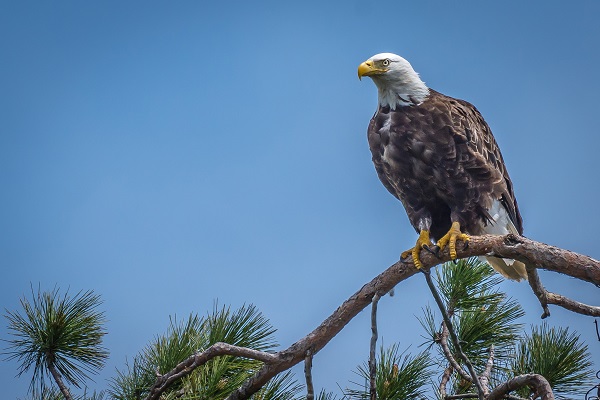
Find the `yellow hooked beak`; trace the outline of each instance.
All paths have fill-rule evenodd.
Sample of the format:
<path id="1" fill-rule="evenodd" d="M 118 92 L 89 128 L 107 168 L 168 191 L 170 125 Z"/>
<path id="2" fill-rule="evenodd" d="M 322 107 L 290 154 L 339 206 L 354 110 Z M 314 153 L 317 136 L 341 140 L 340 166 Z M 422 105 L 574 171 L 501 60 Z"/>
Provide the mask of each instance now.
<path id="1" fill-rule="evenodd" d="M 386 70 L 377 68 L 372 60 L 367 60 L 359 65 L 358 70 L 358 77 L 360 81 L 363 76 L 369 76 L 386 72 Z"/>

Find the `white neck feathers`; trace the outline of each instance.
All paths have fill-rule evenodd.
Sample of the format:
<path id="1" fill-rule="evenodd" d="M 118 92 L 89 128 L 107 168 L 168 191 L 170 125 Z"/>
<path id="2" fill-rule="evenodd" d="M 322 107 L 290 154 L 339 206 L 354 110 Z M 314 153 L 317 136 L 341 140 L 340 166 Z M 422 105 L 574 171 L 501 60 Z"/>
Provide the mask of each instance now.
<path id="1" fill-rule="evenodd" d="M 425 101 L 429 94 L 429 89 L 414 70 L 408 61 L 398 56 L 394 55 L 388 69 L 385 73 L 371 76 L 378 89 L 378 98 L 380 106 L 389 106 L 392 110 L 399 106 L 407 106 L 420 104 Z"/>

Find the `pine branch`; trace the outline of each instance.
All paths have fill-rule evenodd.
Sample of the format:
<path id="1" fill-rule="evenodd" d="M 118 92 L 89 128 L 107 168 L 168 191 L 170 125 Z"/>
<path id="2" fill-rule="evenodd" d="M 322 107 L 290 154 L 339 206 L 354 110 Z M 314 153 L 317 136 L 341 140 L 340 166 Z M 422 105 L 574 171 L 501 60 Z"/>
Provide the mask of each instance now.
<path id="1" fill-rule="evenodd" d="M 237 400 L 246 399 L 256 392 L 277 374 L 288 369 L 304 360 L 306 351 L 310 349 L 313 355 L 319 351 L 336 335 L 361 311 L 370 304 L 375 293 L 384 296 L 399 283 L 409 278 L 418 272 L 411 260 L 406 259 L 395 263 L 356 292 L 314 330 L 286 349 L 276 353 L 268 353 L 247 349 L 249 353 L 243 354 L 214 349 L 208 354 L 209 350 L 189 358 L 170 372 L 158 378 L 146 400 L 156 400 L 160 397 L 157 391 L 160 386 L 161 393 L 173 382 L 177 379 L 177 374 L 187 374 L 210 359 L 218 355 L 228 354 L 257 359 L 266 363 L 237 390 L 230 395 L 227 400 Z M 457 248 L 457 254 L 459 258 L 484 255 L 490 255 L 515 259 L 542 269 L 556 272 L 595 284 L 600 287 L 600 262 L 589 257 L 534 241 L 523 237 L 512 235 L 501 236 L 485 235 L 483 236 L 472 236 L 467 249 Z M 448 252 L 443 250 L 438 257 L 427 252 L 421 252 L 422 268 L 427 270 L 434 266 L 450 260 Z M 591 312 L 595 312 L 598 307 L 586 306 L 590 308 L 579 308 L 577 312 L 587 315 Z M 554 300 L 556 305 L 566 307 L 567 302 L 550 296 L 549 301 Z"/>

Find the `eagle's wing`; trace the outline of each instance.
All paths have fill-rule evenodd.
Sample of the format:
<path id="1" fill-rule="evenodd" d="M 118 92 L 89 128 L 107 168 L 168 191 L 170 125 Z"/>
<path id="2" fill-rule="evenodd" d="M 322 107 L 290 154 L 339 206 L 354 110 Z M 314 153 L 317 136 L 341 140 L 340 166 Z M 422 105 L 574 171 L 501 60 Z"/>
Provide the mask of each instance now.
<path id="1" fill-rule="evenodd" d="M 471 104 L 465 101 L 454 99 L 448 103 L 454 124 L 455 143 L 459 143 L 465 140 L 467 151 L 461 158 L 464 167 L 473 179 L 473 184 L 491 185 L 492 193 L 495 197 L 488 212 L 488 220 L 493 223 L 484 228 L 485 232 L 493 234 L 517 233 L 523 234 L 523 224 L 514 192 L 512 183 L 498 145 L 489 127 L 477 109 Z M 485 257 L 495 270 L 507 278 L 515 280 L 527 279 L 526 267 L 522 262 L 494 257 Z M 510 221 L 501 222 L 502 217 L 496 221 L 500 206 L 504 209 Z"/>
<path id="2" fill-rule="evenodd" d="M 523 224 L 514 192 L 512 182 L 510 178 L 498 145 L 489 127 L 476 107 L 465 101 L 446 97 L 452 100 L 447 102 L 454 124 L 453 134 L 458 136 L 454 140 L 458 143 L 464 141 L 468 153 L 463 155 L 461 161 L 465 170 L 468 170 L 476 183 L 491 184 L 493 192 L 504 208 L 519 234 L 523 234 Z"/>
<path id="3" fill-rule="evenodd" d="M 368 128 L 368 139 L 371 150 L 376 149 L 375 151 L 383 151 L 383 146 L 381 142 L 384 141 L 389 140 L 389 136 L 382 138 L 377 127 L 378 123 L 381 126 L 382 122 L 376 119 L 389 118 L 389 116 L 383 118 L 377 111 L 370 121 Z M 398 199 L 402 201 L 390 180 L 390 177 L 385 173 L 382 158 L 374 156 L 372 159 L 377 173 L 380 180 L 387 190 Z"/>

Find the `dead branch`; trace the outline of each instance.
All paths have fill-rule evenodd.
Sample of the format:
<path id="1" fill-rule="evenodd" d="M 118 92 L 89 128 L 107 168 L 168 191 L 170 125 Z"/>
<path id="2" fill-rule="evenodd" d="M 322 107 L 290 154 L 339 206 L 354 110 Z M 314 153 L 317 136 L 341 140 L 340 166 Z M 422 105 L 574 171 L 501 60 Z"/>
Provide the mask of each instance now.
<path id="1" fill-rule="evenodd" d="M 377 324 L 377 306 L 380 299 L 380 295 L 376 293 L 372 299 L 371 323 L 372 337 L 371 335 L 370 346 L 369 368 L 370 386 L 370 400 L 377 400 L 376 381 L 376 371 L 377 367 L 376 362 L 376 345 L 378 337 Z"/>
<path id="2" fill-rule="evenodd" d="M 593 316 L 598 317 L 600 316 L 600 307 L 587 305 L 568 298 L 559 294 L 548 292 L 546 292 L 546 296 L 548 304 L 558 305 L 568 310 L 581 314 Z"/>
<path id="3" fill-rule="evenodd" d="M 444 321 L 442 324 L 442 332 L 439 338 L 439 343 L 442 349 L 443 353 L 445 357 L 449 362 L 451 367 L 460 374 L 462 378 L 467 381 L 472 382 L 472 377 L 465 371 L 462 368 L 455 359 L 452 354 L 449 347 L 448 341 L 449 331 Z"/>
<path id="4" fill-rule="evenodd" d="M 237 354 L 233 351 L 234 346 L 230 346 L 228 352 L 223 349 L 224 344 L 214 345 L 203 353 L 194 355 L 181 363 L 173 370 L 158 378 L 145 400 L 157 400 L 162 392 L 177 379 L 188 374 L 194 369 L 215 356 L 227 354 L 257 359 L 266 363 L 238 389 L 229 396 L 227 400 L 239 400 L 246 399 L 256 392 L 277 374 L 286 370 L 304 360 L 307 349 L 315 355 L 361 311 L 370 304 L 375 293 L 384 296 L 399 283 L 413 276 L 418 271 L 410 259 L 394 264 L 360 289 L 348 299 L 313 331 L 293 344 L 288 348 L 273 354 L 247 349 Z M 523 237 L 512 235 L 501 236 L 485 235 L 471 237 L 468 249 L 458 248 L 457 253 L 459 258 L 483 255 L 490 255 L 515 259 L 539 268 L 564 274 L 600 286 L 600 262 L 589 257 L 534 241 Z M 438 257 L 427 252 L 421 252 L 421 260 L 426 271 L 434 266 L 450 260 L 448 252 L 443 250 Z M 598 307 L 588 306 L 571 310 L 587 315 L 596 315 L 589 312 L 595 312 Z M 571 304 L 557 297 L 549 296 L 548 303 L 562 306 L 568 309 L 567 304 Z"/>
<path id="5" fill-rule="evenodd" d="M 554 400 L 554 396 L 549 383 L 542 375 L 536 374 L 524 374 L 513 378 L 499 385 L 491 392 L 487 398 L 487 400 L 498 400 L 503 398 L 507 393 L 521 388 L 528 385 L 535 393 L 535 398 L 539 397 L 542 400 Z"/>
<path id="6" fill-rule="evenodd" d="M 314 390 L 312 378 L 312 353 L 308 350 L 305 357 L 305 365 L 304 369 L 307 391 L 306 400 L 314 400 Z"/>
<path id="7" fill-rule="evenodd" d="M 541 282 L 539 275 L 536 268 L 530 264 L 527 264 L 526 267 L 528 279 L 528 282 L 535 295 L 537 296 L 540 303 L 543 309 L 543 312 L 540 318 L 544 319 L 550 316 L 550 312 L 548 306 L 548 293 Z"/>

